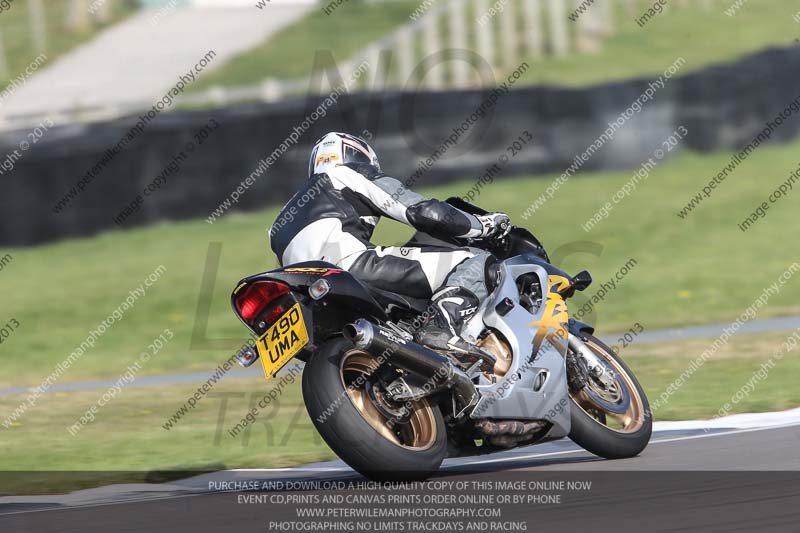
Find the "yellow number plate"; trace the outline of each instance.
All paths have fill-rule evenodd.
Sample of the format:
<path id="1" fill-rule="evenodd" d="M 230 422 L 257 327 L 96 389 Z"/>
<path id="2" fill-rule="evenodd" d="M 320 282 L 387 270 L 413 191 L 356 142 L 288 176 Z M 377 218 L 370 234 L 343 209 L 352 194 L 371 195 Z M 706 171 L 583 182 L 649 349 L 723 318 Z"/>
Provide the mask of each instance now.
<path id="1" fill-rule="evenodd" d="M 287 312 L 260 337 L 256 343 L 257 348 L 265 375 L 267 379 L 274 377 L 280 369 L 306 345 L 309 341 L 307 330 L 302 315 L 299 304 L 296 304 Z"/>

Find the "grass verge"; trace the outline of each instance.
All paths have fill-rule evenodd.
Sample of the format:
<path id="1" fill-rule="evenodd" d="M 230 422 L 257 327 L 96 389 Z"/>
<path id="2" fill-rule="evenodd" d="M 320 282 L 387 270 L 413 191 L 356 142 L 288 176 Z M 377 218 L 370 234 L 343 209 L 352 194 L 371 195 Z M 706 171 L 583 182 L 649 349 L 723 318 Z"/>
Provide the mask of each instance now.
<path id="1" fill-rule="evenodd" d="M 680 56 L 687 60 L 682 72 L 688 72 L 718 63 L 731 61 L 767 47 L 792 45 L 800 36 L 800 26 L 791 17 L 798 11 L 794 0 L 763 0 L 757 3 L 750 2 L 733 17 L 724 14 L 730 3 L 718 0 L 711 8 L 675 6 L 654 17 L 642 28 L 620 5 L 616 5 L 615 30 L 598 53 L 570 53 L 562 57 L 523 58 L 534 66 L 519 83 L 580 87 L 638 77 L 651 77 L 659 75 Z M 420 6 L 420 2 L 404 0 L 374 4 L 351 0 L 327 16 L 320 7 L 271 37 L 261 45 L 242 54 L 193 85 L 190 90 L 197 91 L 216 86 L 238 86 L 259 83 L 265 78 L 288 79 L 307 76 L 311 70 L 315 51 L 331 51 L 336 62 L 348 59 L 368 44 L 387 34 L 393 29 L 409 22 L 409 15 Z M 467 21 L 471 24 L 482 15 L 471 5 L 467 10 Z M 476 24 L 467 28 L 470 42 L 475 42 L 475 31 L 486 31 Z M 652 3 L 639 1 L 635 7 L 638 18 Z M 512 1 L 504 4 L 512 7 L 518 16 L 521 12 L 521 2 Z M 449 28 L 442 22 L 439 35 L 446 43 Z M 567 31 L 571 34 L 576 31 L 576 23 L 567 19 Z M 525 32 L 519 15 L 515 24 L 519 32 Z M 500 35 L 494 34 L 495 45 L 500 47 Z M 329 66 L 325 59 L 319 66 Z M 545 34 L 549 31 L 546 23 L 543 28 Z"/>
<path id="2" fill-rule="evenodd" d="M 744 234 L 736 227 L 798 164 L 799 142 L 759 148 L 685 220 L 676 216 L 677 210 L 729 160 L 726 153 L 702 157 L 690 152 L 660 164 L 630 197 L 617 204 L 609 216 L 587 234 L 580 226 L 631 177 L 621 172 L 584 174 L 565 183 L 553 199 L 526 222 L 520 216 L 555 176 L 495 180 L 475 200 L 479 205 L 509 213 L 516 222 L 533 230 L 551 252 L 566 246 L 574 250 L 560 265 L 568 271 L 591 270 L 597 284 L 570 302 L 573 311 L 579 307 L 632 258 L 638 262 L 587 318 L 596 323 L 600 333 L 626 330 L 639 321 L 649 330 L 735 320 L 798 256 L 788 243 L 795 242 L 796 215 L 800 194 L 792 191 Z M 59 379 L 60 383 L 118 376 L 168 327 L 175 337 L 140 371 L 140 375 L 185 371 L 211 371 L 240 345 L 247 333 L 230 310 L 230 292 L 242 277 L 277 266 L 268 246 L 266 230 L 278 214 L 275 207 L 252 213 L 228 215 L 211 226 L 204 221 L 166 223 L 139 229 L 111 231 L 96 237 L 8 251 L 13 257 L 0 274 L 3 302 L 0 325 L 16 319 L 21 326 L 0 344 L 0 387 L 36 385 L 85 340 L 159 264 L 167 268 L 158 281 Z M 757 319 L 800 312 L 800 280 L 791 280 L 758 312 Z M 380 223 L 374 241 L 383 244 L 402 244 L 411 230 L 389 220 Z M 464 194 L 474 185 L 471 180 L 421 191 L 436 198 Z M 205 273 L 213 282 L 207 314 L 202 308 L 201 281 Z M 222 250 L 218 264 L 210 253 L 217 245 Z"/>
<path id="3" fill-rule="evenodd" d="M 71 31 L 66 28 L 66 21 L 68 20 L 71 0 L 47 0 L 42 2 L 44 15 L 43 19 L 46 44 L 44 51 L 47 57 L 47 63 L 52 63 L 60 56 L 68 52 L 77 46 L 92 39 L 98 32 L 121 21 L 136 11 L 131 2 L 112 0 L 110 8 L 110 19 L 104 23 L 95 23 L 83 30 Z M 31 13 L 31 2 L 16 0 L 6 12 L 0 13 L 0 29 L 8 65 L 8 76 L 4 79 L 0 76 L 0 83 L 5 84 L 10 80 L 24 73 L 26 68 L 39 55 L 32 30 Z"/>
<path id="4" fill-rule="evenodd" d="M 732 61 L 759 50 L 774 46 L 784 47 L 793 44 L 800 35 L 800 25 L 791 20 L 798 8 L 794 0 L 765 0 L 747 3 L 734 17 L 725 14 L 734 0 L 717 0 L 707 9 L 700 7 L 698 1 L 691 7 L 672 6 L 651 19 L 642 28 L 635 22 L 654 2 L 636 2 L 636 19 L 625 14 L 621 3 L 617 4 L 614 34 L 605 41 L 601 51 L 595 54 L 570 54 L 561 58 L 547 57 L 540 60 L 528 59 L 537 66 L 530 70 L 522 81 L 532 84 L 547 84 L 578 87 L 638 77 L 657 77 L 680 56 L 687 60 L 681 71 L 689 72 L 717 63 Z M 574 31 L 575 23 L 568 22 L 569 30 Z"/>
<path id="5" fill-rule="evenodd" d="M 313 67 L 326 68 L 332 65 L 331 58 L 338 63 L 345 61 L 370 43 L 382 37 L 398 26 L 410 22 L 409 16 L 420 4 L 415 0 L 403 0 L 395 2 L 367 3 L 362 0 L 350 0 L 328 15 L 322 10 L 323 5 L 313 10 L 299 21 L 276 33 L 260 45 L 239 55 L 193 84 L 190 91 L 200 91 L 215 86 L 239 86 L 259 83 L 266 78 L 289 79 L 308 76 Z M 318 63 L 314 64 L 314 54 L 320 52 Z"/>
<path id="6" fill-rule="evenodd" d="M 298 380 L 284 388 L 282 394 L 256 417 L 254 423 L 234 438 L 228 433 L 269 389 L 263 380 L 246 378 L 221 383 L 169 432 L 162 425 L 197 387 L 189 385 L 126 390 L 96 414 L 96 419 L 72 437 L 67 429 L 102 395 L 102 391 L 48 394 L 22 424 L 4 432 L 0 462 L 7 493 L 27 493 L 67 491 L 99 484 L 162 480 L 191 471 L 202 472 L 227 468 L 278 468 L 329 459 L 335 457 L 316 432 L 304 408 Z M 730 401 L 782 344 L 788 333 L 736 337 L 716 353 L 655 411 L 655 420 L 681 420 L 714 417 L 725 403 Z M 633 343 L 621 353 L 640 379 L 651 402 L 658 398 L 688 367 L 713 340 L 711 339 L 655 345 Z M 800 406 L 800 392 L 794 384 L 800 368 L 800 360 L 790 354 L 779 361 L 766 377 L 755 384 L 753 391 L 733 405 L 728 413 L 771 411 Z M 0 410 L 10 409 L 21 397 L 0 397 Z M 22 474 L 31 471 L 53 472 L 39 475 Z"/>

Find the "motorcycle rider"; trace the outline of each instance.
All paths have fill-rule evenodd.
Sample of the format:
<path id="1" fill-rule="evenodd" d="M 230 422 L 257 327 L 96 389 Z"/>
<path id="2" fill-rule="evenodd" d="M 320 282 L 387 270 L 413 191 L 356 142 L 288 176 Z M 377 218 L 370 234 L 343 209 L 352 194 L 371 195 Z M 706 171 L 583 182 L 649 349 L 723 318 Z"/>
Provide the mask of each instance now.
<path id="1" fill-rule="evenodd" d="M 435 237 L 442 238 L 455 237 L 479 239 L 506 234 L 510 229 L 510 218 L 503 213 L 469 214 L 439 200 L 426 198 L 404 187 L 401 182 L 381 172 L 377 154 L 363 139 L 343 133 L 331 132 L 322 137 L 313 147 L 309 161 L 309 180 L 286 204 L 270 230 L 271 247 L 282 265 L 318 260 L 331 263 L 347 271 L 368 285 L 402 295 L 433 300 L 433 317 L 415 333 L 416 341 L 435 349 L 472 353 L 481 351 L 460 336 L 462 326 L 488 295 L 493 256 L 487 252 L 472 248 L 447 248 L 431 246 L 409 247 L 387 247 L 373 245 L 370 240 L 380 217 L 386 216 Z"/>

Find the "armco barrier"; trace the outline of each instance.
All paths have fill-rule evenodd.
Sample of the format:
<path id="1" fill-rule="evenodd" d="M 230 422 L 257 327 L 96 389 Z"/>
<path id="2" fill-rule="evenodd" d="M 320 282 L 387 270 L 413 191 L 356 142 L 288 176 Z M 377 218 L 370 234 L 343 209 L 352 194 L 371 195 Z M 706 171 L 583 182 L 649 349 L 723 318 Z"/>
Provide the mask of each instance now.
<path id="1" fill-rule="evenodd" d="M 84 236 L 118 226 L 114 220 L 194 138 L 212 117 L 219 123 L 218 129 L 180 163 L 180 169 L 120 225 L 126 228 L 158 221 L 207 217 L 292 131 L 321 102 L 316 97 L 271 104 L 246 105 L 202 111 L 161 114 L 122 152 L 116 155 L 97 177 L 56 214 L 52 208 L 137 121 L 137 117 L 89 125 L 56 125 L 0 175 L 0 245 L 30 245 L 68 237 Z M 715 66 L 689 74 L 680 72 L 583 166 L 583 170 L 632 168 L 640 164 L 677 125 L 684 125 L 690 132 L 685 145 L 699 152 L 737 148 L 747 143 L 767 121 L 800 94 L 800 49 L 770 49 L 731 64 Z M 639 79 L 583 89 L 544 87 L 519 88 L 499 97 L 490 112 L 461 137 L 462 146 L 452 148 L 414 183 L 416 188 L 457 179 L 475 180 L 524 129 L 530 132 L 536 141 L 503 170 L 505 174 L 560 173 L 647 88 L 649 80 Z M 386 172 L 404 180 L 490 96 L 490 91 L 365 94 L 342 97 L 324 116 L 315 121 L 293 146 L 253 184 L 230 211 L 251 210 L 284 203 L 306 177 L 309 146 L 326 131 L 370 132 Z M 13 152 L 27 132 L 4 133 L 0 137 L 0 159 Z M 789 120 L 774 133 L 771 143 L 795 137 L 800 120 Z"/>

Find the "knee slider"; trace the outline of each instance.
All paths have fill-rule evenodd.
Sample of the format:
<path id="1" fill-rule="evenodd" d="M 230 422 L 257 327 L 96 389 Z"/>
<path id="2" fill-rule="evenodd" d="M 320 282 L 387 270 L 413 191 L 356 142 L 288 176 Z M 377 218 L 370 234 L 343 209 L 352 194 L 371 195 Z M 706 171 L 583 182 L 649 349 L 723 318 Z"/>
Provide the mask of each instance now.
<path id="1" fill-rule="evenodd" d="M 500 260 L 491 253 L 487 258 L 485 266 L 485 282 L 488 293 L 492 293 L 499 284 L 501 273 Z"/>

